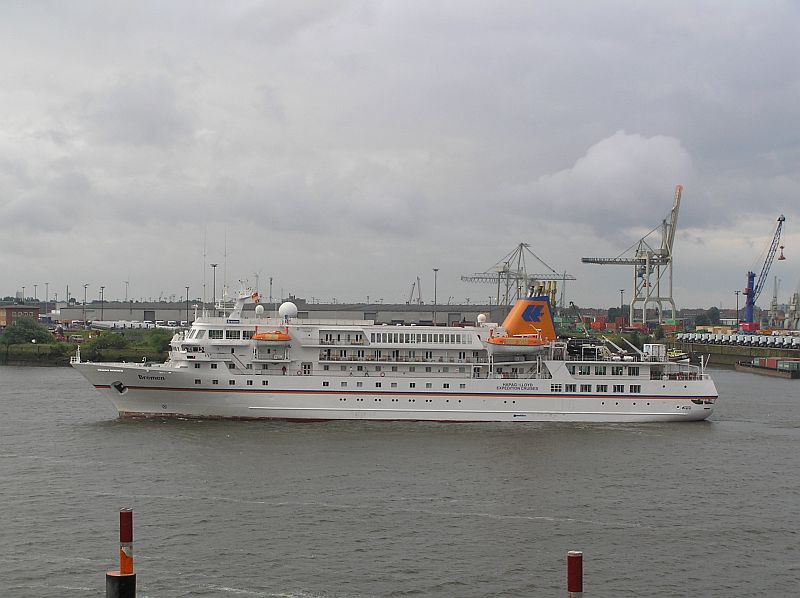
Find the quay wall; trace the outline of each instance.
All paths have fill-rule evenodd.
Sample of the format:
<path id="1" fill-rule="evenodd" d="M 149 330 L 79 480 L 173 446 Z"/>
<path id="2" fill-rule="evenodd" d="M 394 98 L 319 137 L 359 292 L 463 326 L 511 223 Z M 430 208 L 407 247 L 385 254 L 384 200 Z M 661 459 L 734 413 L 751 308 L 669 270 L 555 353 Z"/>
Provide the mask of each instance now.
<path id="1" fill-rule="evenodd" d="M 753 347 L 734 345 L 681 342 L 673 342 L 674 348 L 691 353 L 706 356 L 710 356 L 708 365 L 732 367 L 739 361 L 748 361 L 755 357 L 780 357 L 796 358 L 800 357 L 800 349 L 781 349 L 765 347 Z"/>

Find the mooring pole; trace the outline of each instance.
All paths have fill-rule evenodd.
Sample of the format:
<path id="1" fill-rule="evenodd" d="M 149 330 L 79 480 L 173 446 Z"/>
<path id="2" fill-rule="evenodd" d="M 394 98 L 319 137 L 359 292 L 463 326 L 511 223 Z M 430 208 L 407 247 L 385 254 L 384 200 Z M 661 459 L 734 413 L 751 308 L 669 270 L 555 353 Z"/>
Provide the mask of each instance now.
<path id="1" fill-rule="evenodd" d="M 581 598 L 583 591 L 582 583 L 583 581 L 583 576 L 582 559 L 583 555 L 582 551 L 569 551 L 567 554 L 567 589 L 569 598 Z"/>
<path id="2" fill-rule="evenodd" d="M 133 553 L 133 511 L 129 508 L 122 508 L 119 513 L 119 570 L 106 572 L 106 598 L 135 598 L 136 588 L 136 576 L 134 572 Z"/>

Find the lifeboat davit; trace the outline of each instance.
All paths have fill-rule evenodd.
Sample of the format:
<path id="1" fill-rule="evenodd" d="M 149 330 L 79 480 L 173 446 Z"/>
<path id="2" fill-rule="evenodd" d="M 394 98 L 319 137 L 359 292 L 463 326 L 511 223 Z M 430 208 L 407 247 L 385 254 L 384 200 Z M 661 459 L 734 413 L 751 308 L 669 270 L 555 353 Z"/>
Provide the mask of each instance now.
<path id="1" fill-rule="evenodd" d="M 257 332 L 251 337 L 254 341 L 278 343 L 281 342 L 288 342 L 292 339 L 288 333 L 289 332 L 277 330 L 278 331 Z"/>

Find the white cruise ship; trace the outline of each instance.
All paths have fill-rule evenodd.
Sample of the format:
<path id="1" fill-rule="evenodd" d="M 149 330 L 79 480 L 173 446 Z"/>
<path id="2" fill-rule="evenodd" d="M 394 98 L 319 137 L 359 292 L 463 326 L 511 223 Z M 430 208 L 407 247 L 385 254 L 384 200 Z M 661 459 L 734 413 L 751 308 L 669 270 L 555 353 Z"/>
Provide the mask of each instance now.
<path id="1" fill-rule="evenodd" d="M 257 294 L 242 293 L 226 317 L 198 317 L 189 330 L 175 335 L 165 364 L 82 362 L 78 351 L 71 364 L 112 402 L 121 416 L 304 420 L 425 420 L 447 422 L 530 422 L 553 421 L 614 422 L 689 421 L 708 419 L 718 395 L 715 385 L 702 366 L 669 362 L 664 344 L 645 345 L 643 352 L 626 353 L 608 341 L 556 340 L 548 295 L 519 300 L 501 325 L 487 323 L 483 316 L 469 326 L 377 325 L 372 321 L 298 319 L 296 305 L 284 302 L 275 317 L 267 317 L 261 304 L 246 312 L 244 305 L 258 301 Z"/>

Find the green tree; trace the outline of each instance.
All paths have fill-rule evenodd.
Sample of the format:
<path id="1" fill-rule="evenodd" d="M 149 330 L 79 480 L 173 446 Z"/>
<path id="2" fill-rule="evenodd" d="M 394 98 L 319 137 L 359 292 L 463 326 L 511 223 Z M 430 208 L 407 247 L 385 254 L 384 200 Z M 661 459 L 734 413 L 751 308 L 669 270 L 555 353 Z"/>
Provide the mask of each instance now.
<path id="1" fill-rule="evenodd" d="M 709 320 L 712 325 L 720 325 L 720 313 L 718 307 L 711 307 L 706 313 Z"/>
<path id="2" fill-rule="evenodd" d="M 659 325 L 655 328 L 654 333 L 654 339 L 657 340 L 663 340 L 665 335 L 663 327 Z"/>
<path id="3" fill-rule="evenodd" d="M 46 328 L 30 317 L 21 317 L 14 320 L 12 324 L 6 328 L 0 340 L 3 344 L 9 345 L 14 344 L 27 344 L 34 341 L 37 343 L 50 343 L 54 342 L 53 336 L 48 332 Z"/>
<path id="4" fill-rule="evenodd" d="M 87 344 L 92 348 L 101 349 L 122 349 L 127 347 L 128 343 L 123 335 L 115 332 L 108 331 L 100 334 L 98 337 Z"/>
<path id="5" fill-rule="evenodd" d="M 171 340 L 174 333 L 168 330 L 160 329 L 156 329 L 149 332 L 146 343 L 154 350 L 162 352 L 169 350 Z"/>

